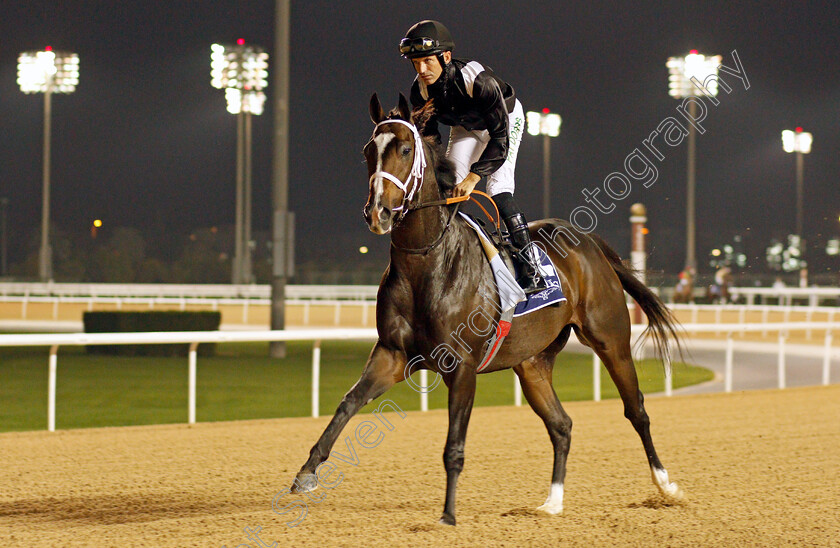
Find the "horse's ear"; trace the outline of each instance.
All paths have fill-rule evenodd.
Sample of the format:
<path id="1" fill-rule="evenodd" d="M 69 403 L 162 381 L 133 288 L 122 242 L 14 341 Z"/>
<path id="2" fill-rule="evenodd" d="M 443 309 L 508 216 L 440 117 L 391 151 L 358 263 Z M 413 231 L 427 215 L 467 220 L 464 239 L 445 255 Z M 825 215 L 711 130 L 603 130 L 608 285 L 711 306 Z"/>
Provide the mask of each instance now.
<path id="1" fill-rule="evenodd" d="M 400 116 L 403 120 L 411 122 L 411 109 L 405 96 L 400 92 L 398 106 L 398 111 Z"/>
<path id="2" fill-rule="evenodd" d="M 377 124 L 382 121 L 385 117 L 385 113 L 381 105 L 376 93 L 373 93 L 370 100 L 369 109 L 370 117 L 374 124 Z"/>

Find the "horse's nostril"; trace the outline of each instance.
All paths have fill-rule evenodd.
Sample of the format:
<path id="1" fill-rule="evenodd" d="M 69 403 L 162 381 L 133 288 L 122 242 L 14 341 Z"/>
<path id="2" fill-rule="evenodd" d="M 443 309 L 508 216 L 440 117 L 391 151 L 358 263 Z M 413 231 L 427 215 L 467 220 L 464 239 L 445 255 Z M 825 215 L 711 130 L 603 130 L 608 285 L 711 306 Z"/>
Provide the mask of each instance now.
<path id="1" fill-rule="evenodd" d="M 390 209 L 386 207 L 382 207 L 380 211 L 379 216 L 381 221 L 385 221 L 389 219 L 391 217 L 392 213 L 391 209 Z"/>

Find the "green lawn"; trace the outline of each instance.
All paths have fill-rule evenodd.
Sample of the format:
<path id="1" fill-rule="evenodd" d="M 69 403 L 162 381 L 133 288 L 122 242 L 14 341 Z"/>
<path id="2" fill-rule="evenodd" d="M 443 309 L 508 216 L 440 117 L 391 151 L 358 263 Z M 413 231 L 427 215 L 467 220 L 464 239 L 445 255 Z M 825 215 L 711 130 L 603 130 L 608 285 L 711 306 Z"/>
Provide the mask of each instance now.
<path id="1" fill-rule="evenodd" d="M 167 423 L 187 422 L 187 358 L 123 357 L 87 355 L 83 348 L 67 347 L 59 350 L 58 365 L 56 425 L 57 429 Z M 288 343 L 288 358 L 275 361 L 267 358 L 267 343 L 219 344 L 216 357 L 199 357 L 197 379 L 197 421 L 212 421 L 299 416 L 310 416 L 311 370 L 311 342 Z M 0 431 L 46 429 L 47 397 L 47 348 L 0 348 Z M 345 393 L 358 378 L 372 346 L 371 342 L 323 342 L 322 346 L 320 408 L 321 415 L 331 415 Z M 559 357 L 554 372 L 554 384 L 561 401 L 592 399 L 591 355 L 562 353 Z M 513 373 L 508 370 L 479 376 L 476 400 L 478 406 L 513 404 Z M 645 360 L 636 364 L 643 392 L 653 392 L 665 389 L 661 363 Z M 714 376 L 710 370 L 680 363 L 674 366 L 674 388 L 710 380 Z M 384 395 L 408 411 L 419 409 L 419 394 L 402 382 Z M 429 408 L 445 408 L 447 399 L 447 388 L 441 383 L 429 396 Z M 617 398 L 617 391 L 602 367 L 602 398 Z"/>

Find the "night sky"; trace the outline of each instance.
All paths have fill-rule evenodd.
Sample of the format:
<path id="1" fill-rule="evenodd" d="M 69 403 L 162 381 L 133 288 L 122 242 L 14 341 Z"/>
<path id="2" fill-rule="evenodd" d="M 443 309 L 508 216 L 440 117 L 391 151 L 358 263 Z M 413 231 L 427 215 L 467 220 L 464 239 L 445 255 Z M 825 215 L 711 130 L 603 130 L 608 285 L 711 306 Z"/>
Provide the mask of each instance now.
<path id="1" fill-rule="evenodd" d="M 456 42 L 455 56 L 478 60 L 510 82 L 526 110 L 550 109 L 563 115 L 562 135 L 552 141 L 553 215 L 564 218 L 584 201 L 581 189 L 598 187 L 666 116 L 675 116 L 678 102 L 668 96 L 666 59 L 696 49 L 708 55 L 722 54 L 724 65 L 734 67 L 731 52 L 736 49 L 750 83 L 748 91 L 738 79 L 724 77 L 734 90 L 710 110 L 697 139 L 697 252 L 702 268 L 709 250 L 743 234 L 753 271 L 764 271 L 763 250 L 771 239 L 792 232 L 795 220 L 795 160 L 781 147 L 780 130 L 801 126 L 815 135 L 812 153 L 805 158 L 805 233 L 822 265 L 836 271 L 838 262 L 825 259 L 824 240 L 840 234 L 840 5 L 836 2 L 517 2 L 484 0 L 464 2 L 293 2 L 291 26 L 290 208 L 297 213 L 297 260 L 324 264 L 387 263 L 388 239 L 369 233 L 361 214 L 368 190 L 361 150 L 372 130 L 366 104 L 375 90 L 389 107 L 412 84 L 413 68 L 397 52 L 397 43 L 409 26 L 422 18 L 436 18 L 447 24 Z M 133 226 L 144 232 L 151 253 L 202 227 L 230 225 L 234 219 L 235 117 L 226 112 L 223 92 L 210 87 L 210 43 L 233 43 L 239 37 L 273 52 L 273 1 L 16 1 L 2 0 L 0 14 L 0 195 L 9 198 L 10 262 L 20 261 L 40 222 L 43 95 L 23 95 L 15 82 L 18 53 L 50 46 L 80 54 L 80 84 L 73 95 L 53 97 L 52 219 L 65 230 L 85 232 L 94 218 L 102 218 L 106 227 Z M 636 201 L 648 205 L 652 268 L 675 273 L 683 266 L 686 145 L 664 149 L 657 182 L 647 190 L 638 184 L 612 215 L 599 215 L 597 230 L 625 256 L 629 252 L 628 208 Z M 266 114 L 254 120 L 254 231 L 270 229 L 271 86 Z M 530 220 L 542 213 L 542 149 L 540 139 L 525 134 L 518 158 L 516 198 Z M 357 252 L 362 244 L 372 249 L 365 257 Z"/>

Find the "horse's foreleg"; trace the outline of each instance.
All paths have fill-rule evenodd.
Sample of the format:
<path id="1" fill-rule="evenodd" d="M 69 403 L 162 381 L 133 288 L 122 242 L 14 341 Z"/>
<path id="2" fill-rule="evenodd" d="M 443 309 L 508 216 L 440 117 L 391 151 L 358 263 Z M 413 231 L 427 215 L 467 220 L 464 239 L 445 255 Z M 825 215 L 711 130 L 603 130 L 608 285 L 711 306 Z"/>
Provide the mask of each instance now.
<path id="1" fill-rule="evenodd" d="M 445 507 L 440 522 L 447 525 L 456 525 L 455 514 L 456 488 L 459 475 L 463 468 L 465 439 L 474 399 L 476 386 L 476 372 L 462 364 L 456 371 L 452 380 L 449 384 L 449 397 L 448 401 L 449 417 L 449 429 L 443 456 L 444 465 L 447 474 Z"/>
<path id="2" fill-rule="evenodd" d="M 397 382 L 404 380 L 404 369 L 407 361 L 404 353 L 386 349 L 377 343 L 372 351 L 364 370 L 359 380 L 345 395 L 327 427 L 311 450 L 309 458 L 298 473 L 292 487 L 292 492 L 305 492 L 314 490 L 317 486 L 316 468 L 329 457 L 331 449 L 349 420 L 365 405 L 384 393 Z"/>
<path id="3" fill-rule="evenodd" d="M 564 481 L 566 470 L 566 463 L 570 446 L 572 421 L 561 405 L 552 386 L 552 371 L 555 354 L 541 353 L 515 366 L 514 370 L 518 376 L 527 401 L 534 411 L 544 422 L 554 449 L 554 461 L 550 491 L 545 503 L 537 509 L 550 514 L 560 514 L 563 510 Z"/>

